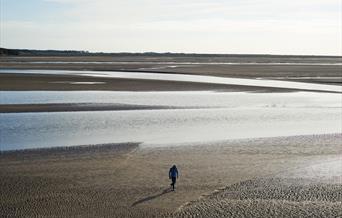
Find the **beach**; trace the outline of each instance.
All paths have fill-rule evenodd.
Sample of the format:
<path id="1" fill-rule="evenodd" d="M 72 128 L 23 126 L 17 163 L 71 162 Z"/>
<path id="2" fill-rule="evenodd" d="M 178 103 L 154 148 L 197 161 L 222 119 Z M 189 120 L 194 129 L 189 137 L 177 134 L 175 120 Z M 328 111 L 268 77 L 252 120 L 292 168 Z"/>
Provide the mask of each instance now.
<path id="1" fill-rule="evenodd" d="M 0 134 L 1 138 L 0 161 L 0 216 L 5 217 L 342 217 L 342 159 L 341 92 L 340 57 L 253 57 L 181 57 L 119 57 L 1 57 L 0 62 Z M 180 172 L 175 191 L 171 191 L 168 171 L 174 163 Z"/>
<path id="2" fill-rule="evenodd" d="M 296 216 L 313 217 L 338 217 L 342 215 L 342 158 L 341 134 L 332 134 L 328 135 L 315 135 L 235 140 L 205 145 L 158 148 L 141 148 L 138 143 L 114 144 L 5 152 L 1 154 L 0 170 L 1 176 L 1 214 L 6 217 L 140 217 L 253 217 Z M 168 175 L 168 171 L 172 164 L 176 164 L 180 173 L 175 192 L 170 191 Z"/>
<path id="3" fill-rule="evenodd" d="M 41 0 L 12 1 L 0 0 L 0 218 L 73 218 L 229 218 L 342 218 L 342 28 L 341 24 L 342 0 L 288 1 L 233 1 L 211 0 L 168 1 L 146 0 L 139 1 Z"/>

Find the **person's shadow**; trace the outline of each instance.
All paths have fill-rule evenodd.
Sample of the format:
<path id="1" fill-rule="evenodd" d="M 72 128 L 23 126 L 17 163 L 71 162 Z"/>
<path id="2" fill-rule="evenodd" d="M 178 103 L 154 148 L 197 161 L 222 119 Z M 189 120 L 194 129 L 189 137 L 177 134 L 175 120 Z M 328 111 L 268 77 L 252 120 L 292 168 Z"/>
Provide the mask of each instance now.
<path id="1" fill-rule="evenodd" d="M 141 203 L 152 200 L 161 196 L 168 193 L 172 192 L 172 188 L 171 187 L 166 189 L 165 189 L 160 193 L 150 196 L 143 198 L 135 202 L 131 205 L 133 207 Z"/>

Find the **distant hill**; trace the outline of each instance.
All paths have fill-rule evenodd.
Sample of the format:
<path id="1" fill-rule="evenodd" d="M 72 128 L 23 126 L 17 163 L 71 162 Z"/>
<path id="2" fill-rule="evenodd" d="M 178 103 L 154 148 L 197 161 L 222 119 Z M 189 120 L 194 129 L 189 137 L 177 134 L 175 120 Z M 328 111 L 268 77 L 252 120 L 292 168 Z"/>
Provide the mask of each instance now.
<path id="1" fill-rule="evenodd" d="M 123 52 L 115 53 L 93 52 L 73 50 L 45 50 L 23 49 L 9 49 L 0 47 L 0 56 L 140 56 L 163 57 L 279 57 L 277 58 L 285 57 L 289 58 L 290 57 L 310 57 L 341 58 L 341 56 L 333 56 L 299 55 L 280 55 L 258 54 L 210 54 L 188 53 L 172 53 L 168 52 L 164 53 L 150 52 L 137 53 Z"/>

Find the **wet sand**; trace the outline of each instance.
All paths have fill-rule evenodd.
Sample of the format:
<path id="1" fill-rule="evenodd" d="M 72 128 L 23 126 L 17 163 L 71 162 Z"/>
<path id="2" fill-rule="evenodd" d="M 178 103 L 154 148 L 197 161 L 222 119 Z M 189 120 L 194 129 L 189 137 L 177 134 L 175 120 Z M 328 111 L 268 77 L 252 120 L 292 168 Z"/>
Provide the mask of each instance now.
<path id="1" fill-rule="evenodd" d="M 116 111 L 139 110 L 152 110 L 173 109 L 194 109 L 194 107 L 184 107 L 162 106 L 138 105 L 130 104 L 126 104 L 104 103 L 61 103 L 59 104 L 0 104 L 0 113 L 11 113 L 34 112 L 61 112 L 84 111 Z"/>
<path id="2" fill-rule="evenodd" d="M 3 152 L 0 157 L 0 212 L 2 216 L 17 217 L 23 216 L 28 217 L 146 217 L 256 217 L 292 216 L 315 217 L 338 217 L 342 215 L 342 134 L 330 134 L 328 135 L 316 135 L 236 140 L 191 146 L 184 146 L 164 148 L 151 148 L 136 143 L 73 147 Z M 168 169 L 173 164 L 177 164 L 180 174 L 175 193 L 169 190 Z"/>
<path id="3" fill-rule="evenodd" d="M 140 79 L 103 78 L 69 75 L 55 75 L 33 74 L 24 74 L 0 73 L 0 91 L 31 91 L 35 90 L 58 91 L 100 90 L 103 91 L 201 91 L 205 90 L 233 92 L 231 91 L 244 91 L 267 92 L 288 92 L 295 91 L 294 89 L 263 87 L 236 85 L 230 85 L 214 84 L 191 82 L 167 81 Z"/>
<path id="4" fill-rule="evenodd" d="M 311 77 L 303 80 L 305 82 L 315 82 L 325 84 L 341 84 L 342 80 L 331 80 L 327 77 L 341 77 L 342 64 L 342 57 L 294 56 L 232 55 L 219 57 L 214 55 L 201 57 L 195 56 L 146 56 L 142 55 L 132 56 L 119 55 L 121 56 L 62 56 L 58 57 L 30 56 L 17 57 L 13 56 L 5 57 L 0 57 L 0 68 L 5 69 L 37 69 L 60 70 L 83 70 L 106 71 L 129 71 L 146 72 L 175 73 L 218 76 L 225 77 L 252 78 L 273 78 L 282 77 L 286 80 L 296 80 L 296 78 Z"/>
<path id="5" fill-rule="evenodd" d="M 224 77 L 241 78 L 247 78 L 251 79 L 262 78 L 295 81 L 314 83 L 337 85 L 342 85 L 342 79 L 341 74 L 342 66 L 335 63 L 341 63 L 342 57 L 288 56 L 257 56 L 253 55 L 199 56 L 184 56 L 180 55 L 168 56 L 155 56 L 133 55 L 129 56 L 121 55 L 119 56 L 63 56 L 57 57 L 29 56 L 18 57 L 12 56 L 4 57 L 0 57 L 0 69 L 72 70 L 113 71 L 153 72 L 164 73 L 204 75 Z M 288 92 L 297 90 L 287 89 L 258 87 L 234 85 L 227 85 L 185 82 L 109 78 L 100 78 L 71 75 L 56 75 L 12 74 L 0 73 L 0 90 L 5 91 L 48 90 L 95 90 L 128 91 L 193 91 L 197 90 L 236 91 L 275 92 Z"/>

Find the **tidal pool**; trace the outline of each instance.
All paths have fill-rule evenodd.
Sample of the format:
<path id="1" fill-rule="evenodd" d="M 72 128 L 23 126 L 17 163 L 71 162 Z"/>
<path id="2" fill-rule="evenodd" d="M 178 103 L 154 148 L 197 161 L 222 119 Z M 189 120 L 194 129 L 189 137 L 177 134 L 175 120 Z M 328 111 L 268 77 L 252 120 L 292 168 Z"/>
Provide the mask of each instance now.
<path id="1" fill-rule="evenodd" d="M 233 139 L 313 134 L 342 133 L 342 98 L 341 94 L 308 92 L 276 93 L 254 93 L 236 92 L 232 93 L 216 92 L 137 92 L 70 91 L 66 92 L 53 91 L 11 92 L 0 92 L 1 104 L 81 103 L 109 103 L 190 107 L 196 107 L 196 109 L 173 109 L 151 110 L 117 111 L 85 112 L 14 113 L 10 114 L 0 113 L 0 138 L 1 150 L 92 144 L 130 142 L 141 142 L 143 147 L 171 146 L 221 141 Z"/>

